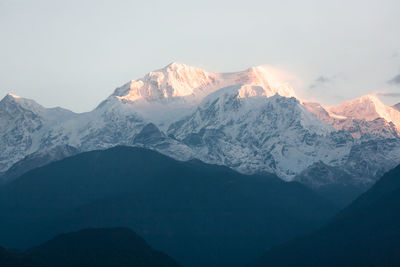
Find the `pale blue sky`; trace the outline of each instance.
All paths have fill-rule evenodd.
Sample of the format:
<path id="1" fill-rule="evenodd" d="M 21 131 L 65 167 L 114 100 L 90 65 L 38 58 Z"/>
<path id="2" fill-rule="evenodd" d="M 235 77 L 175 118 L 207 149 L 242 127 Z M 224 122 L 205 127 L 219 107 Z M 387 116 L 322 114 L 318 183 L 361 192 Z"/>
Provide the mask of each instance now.
<path id="1" fill-rule="evenodd" d="M 380 91 L 392 94 L 382 99 L 389 104 L 400 102 L 400 83 L 393 82 L 400 73 L 400 4 L 399 0 L 329 1 L 316 0 L 296 1 L 213 1 L 209 0 L 195 1 L 120 1 L 82 0 L 76 1 L 38 0 L 34 1 L 0 0 L 0 98 L 9 92 L 33 99 L 46 106 L 61 106 L 77 111 L 88 111 L 113 92 L 114 88 L 174 61 L 200 67 L 209 71 L 226 72 L 242 70 L 252 66 L 266 64 L 280 68 L 298 77 L 302 82 L 295 87 L 300 96 L 317 100 L 324 104 L 330 105 L 368 93 Z"/>

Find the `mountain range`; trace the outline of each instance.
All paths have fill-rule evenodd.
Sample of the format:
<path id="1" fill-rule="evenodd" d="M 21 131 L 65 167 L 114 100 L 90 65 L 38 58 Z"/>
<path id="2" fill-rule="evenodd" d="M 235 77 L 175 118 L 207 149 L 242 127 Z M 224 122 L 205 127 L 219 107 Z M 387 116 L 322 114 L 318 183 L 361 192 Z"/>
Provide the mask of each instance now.
<path id="1" fill-rule="evenodd" d="M 245 175 L 224 166 L 206 164 L 198 160 L 178 161 L 152 150 L 142 148 L 117 146 L 113 148 L 81 153 L 29 171 L 7 184 L 0 187 L 0 244 L 8 248 L 26 249 L 41 243 L 60 233 L 70 232 L 89 227 L 126 227 L 133 229 L 149 243 L 151 247 L 165 252 L 185 266 L 242 266 L 250 261 L 272 246 L 317 229 L 339 210 L 328 201 L 305 186 L 297 182 L 285 182 L 273 174 L 253 175 Z"/>
<path id="2" fill-rule="evenodd" d="M 78 114 L 61 108 L 45 108 L 33 101 L 9 94 L 0 101 L 0 170 L 3 174 L 1 180 L 5 184 L 28 170 L 80 152 L 109 148 L 118 145 L 143 147 L 155 150 L 179 160 L 198 159 L 208 163 L 227 166 L 244 174 L 273 173 L 285 181 L 298 181 L 320 191 L 327 191 L 335 187 L 350 187 L 352 191 L 361 192 L 370 186 L 384 173 L 400 163 L 400 113 L 396 106 L 386 106 L 374 95 L 367 95 L 333 107 L 327 107 L 298 98 L 293 88 L 272 68 L 262 66 L 235 73 L 215 73 L 178 63 L 172 63 L 164 68 L 151 72 L 140 79 L 133 80 L 118 88 L 92 111 Z M 356 196 L 351 192 L 345 202 Z M 313 174 L 324 173 L 323 179 Z"/>

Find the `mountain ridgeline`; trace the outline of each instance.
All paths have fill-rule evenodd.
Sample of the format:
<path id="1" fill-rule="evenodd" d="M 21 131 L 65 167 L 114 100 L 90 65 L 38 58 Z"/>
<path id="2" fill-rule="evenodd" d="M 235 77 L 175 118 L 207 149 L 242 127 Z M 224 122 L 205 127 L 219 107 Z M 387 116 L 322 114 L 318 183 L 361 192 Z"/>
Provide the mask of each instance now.
<path id="1" fill-rule="evenodd" d="M 236 266 L 245 264 L 270 247 L 294 237 L 314 230 L 328 220 L 338 209 L 306 187 L 296 182 L 285 182 L 274 175 L 244 175 L 223 166 L 212 165 L 196 160 L 186 162 L 178 161 L 151 150 L 128 147 L 116 147 L 107 150 L 86 152 L 31 170 L 9 184 L 0 187 L 0 212 L 2 216 L 0 223 L 0 244 L 6 247 L 27 248 L 44 241 L 59 233 L 73 231 L 88 227 L 128 227 L 135 230 L 141 236 L 154 248 L 167 253 L 185 266 Z"/>
<path id="2" fill-rule="evenodd" d="M 79 114 L 60 108 L 45 108 L 33 101 L 9 94 L 0 101 L 0 173 L 4 174 L 0 179 L 0 183 L 10 182 L 24 172 L 31 169 L 79 152 L 110 148 L 118 145 L 146 147 L 179 160 L 187 160 L 195 158 L 207 163 L 227 166 L 245 174 L 273 173 L 283 180 L 303 183 L 343 206 L 373 184 L 380 176 L 400 163 L 400 111 L 394 106 L 386 106 L 374 95 L 367 95 L 333 107 L 327 107 L 299 98 L 282 73 L 270 67 L 260 66 L 233 73 L 215 73 L 178 63 L 173 63 L 163 68 L 150 72 L 142 78 L 133 80 L 118 88 L 92 111 Z M 313 176 L 322 172 L 327 174 L 324 178 Z"/>

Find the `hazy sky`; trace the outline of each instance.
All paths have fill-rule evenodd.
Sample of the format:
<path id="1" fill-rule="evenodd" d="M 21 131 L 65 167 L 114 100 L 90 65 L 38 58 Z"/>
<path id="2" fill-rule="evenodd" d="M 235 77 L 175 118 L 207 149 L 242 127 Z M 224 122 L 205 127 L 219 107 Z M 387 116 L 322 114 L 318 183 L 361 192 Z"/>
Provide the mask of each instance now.
<path id="1" fill-rule="evenodd" d="M 77 1 L 37 0 L 0 0 L 0 98 L 9 92 L 35 100 L 45 106 L 61 106 L 77 111 L 88 111 L 113 92 L 114 88 L 175 61 L 204 68 L 209 71 L 224 72 L 243 70 L 252 66 L 266 64 L 280 68 L 298 77 L 302 81 L 294 86 L 299 95 L 329 105 L 372 92 L 381 92 L 382 100 L 389 104 L 400 102 L 400 0 L 382 0 L 344 1 L 340 0 L 290 1 L 232 1 L 201 0 L 191 1 L 121 1 L 81 0 Z"/>

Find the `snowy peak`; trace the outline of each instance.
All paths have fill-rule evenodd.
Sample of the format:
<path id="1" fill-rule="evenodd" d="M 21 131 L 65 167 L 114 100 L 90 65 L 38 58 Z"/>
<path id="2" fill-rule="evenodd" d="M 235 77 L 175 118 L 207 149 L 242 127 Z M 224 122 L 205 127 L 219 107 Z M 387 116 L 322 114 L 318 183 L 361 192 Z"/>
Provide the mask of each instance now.
<path id="1" fill-rule="evenodd" d="M 258 67 L 253 67 L 243 72 L 235 73 L 236 76 L 238 76 L 237 82 L 243 85 L 242 89 L 239 92 L 239 98 L 259 96 L 270 97 L 276 94 L 286 97 L 297 97 L 292 87 L 288 83 L 284 81 L 284 74 L 277 70 L 273 68 L 266 66 L 256 66 Z"/>
<path id="2" fill-rule="evenodd" d="M 22 97 L 16 95 L 12 93 L 8 93 L 5 97 L 5 98 L 12 99 L 18 99 Z"/>
<path id="3" fill-rule="evenodd" d="M 340 116 L 344 118 L 372 121 L 381 118 L 385 119 L 388 122 L 392 122 L 399 131 L 400 129 L 400 112 L 396 109 L 392 107 L 387 106 L 380 101 L 375 95 L 371 94 L 349 101 L 347 101 L 342 104 L 341 105 L 327 108 L 328 112 L 333 115 Z"/>
<path id="4" fill-rule="evenodd" d="M 2 102 L 4 106 L 5 103 L 9 103 L 16 104 L 19 99 L 20 99 L 22 98 L 18 96 L 11 93 L 8 93 L 0 102 L 1 104 Z"/>
<path id="5" fill-rule="evenodd" d="M 328 106 L 327 110 L 335 115 L 339 116 L 343 116 L 343 118 L 364 119 L 370 121 L 380 117 L 380 112 L 385 111 L 385 106 L 376 96 L 372 95 L 366 95 L 359 98 L 353 100 L 347 101 L 337 106 L 329 107 Z"/>
<path id="6" fill-rule="evenodd" d="M 10 93 L 8 93 L 0 102 L 0 109 L 4 108 L 8 105 L 15 105 L 16 103 L 16 99 L 19 98 L 19 97 Z"/>
<path id="7" fill-rule="evenodd" d="M 142 78 L 137 80 L 132 80 L 129 84 L 129 86 L 125 85 L 123 90 L 118 90 L 113 94 L 121 100 L 135 101 L 143 99 L 149 101 L 164 100 L 176 98 L 180 98 L 199 95 L 203 96 L 209 92 L 205 89 L 214 83 L 216 79 L 216 75 L 195 67 L 188 66 L 180 63 L 172 63 L 162 69 L 158 70 L 149 73 Z"/>
<path id="8" fill-rule="evenodd" d="M 400 111 L 400 103 L 396 103 L 398 104 L 396 104 L 391 107 L 397 110 Z"/>
<path id="9" fill-rule="evenodd" d="M 243 71 L 231 73 L 218 73 L 208 72 L 202 69 L 175 62 L 163 68 L 149 73 L 140 79 L 134 80 L 117 89 L 112 96 L 117 97 L 120 101 L 143 102 L 158 102 L 169 103 L 172 101 L 178 100 L 190 106 L 198 104 L 208 95 L 224 87 L 241 85 L 238 98 L 261 96 L 268 97 L 278 94 L 287 97 L 295 97 L 295 93 L 292 87 L 287 83 L 282 80 L 283 74 L 277 70 L 270 67 L 264 66 L 253 67 Z"/>
<path id="10" fill-rule="evenodd" d="M 43 119 L 56 120 L 66 118 L 70 116 L 76 115 L 76 113 L 66 109 L 58 107 L 50 108 L 46 108 L 35 101 L 31 99 L 24 98 L 11 93 L 8 93 L 0 102 L 0 112 L 4 112 L 8 113 L 12 116 L 16 117 L 15 116 L 20 113 L 26 113 L 26 112 L 34 114 L 37 116 L 43 117 Z"/>
<path id="11" fill-rule="evenodd" d="M 285 82 L 283 73 L 277 70 L 267 66 L 262 66 L 250 68 L 244 71 L 229 73 L 219 73 L 209 72 L 202 69 L 174 62 L 161 69 L 150 72 L 142 78 L 132 81 L 116 89 L 114 93 L 105 101 L 98 106 L 104 109 L 117 108 L 123 108 L 125 112 L 135 112 L 147 121 L 154 123 L 159 127 L 166 129 L 171 123 L 191 114 L 198 105 L 204 100 L 215 93 L 219 93 L 227 88 L 235 88 L 233 92 L 235 98 L 250 98 L 259 97 L 264 98 L 273 96 L 276 94 L 286 97 L 291 97 L 295 96 L 294 90 Z"/>
<path id="12" fill-rule="evenodd" d="M 39 115 L 45 111 L 45 108 L 33 100 L 20 97 L 11 93 L 8 93 L 0 102 L 0 110 L 9 110 L 10 108 L 15 111 L 15 108 L 19 109 L 27 110 Z"/>

